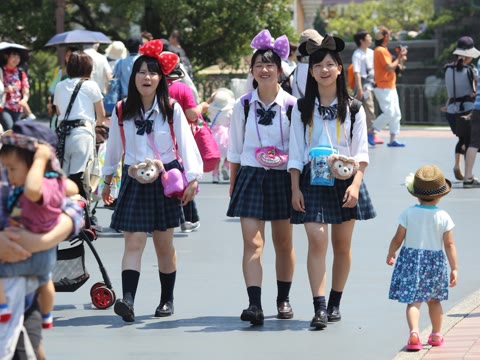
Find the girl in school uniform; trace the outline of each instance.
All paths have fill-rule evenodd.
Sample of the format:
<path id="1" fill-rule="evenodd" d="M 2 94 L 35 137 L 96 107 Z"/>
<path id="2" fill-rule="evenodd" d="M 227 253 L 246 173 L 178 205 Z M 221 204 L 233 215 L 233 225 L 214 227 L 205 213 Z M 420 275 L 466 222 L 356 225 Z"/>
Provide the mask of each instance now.
<path id="1" fill-rule="evenodd" d="M 304 45 L 309 56 L 309 68 L 305 97 L 299 100 L 292 114 L 288 168 L 291 174 L 293 210 L 291 220 L 292 224 L 304 224 L 308 240 L 307 266 L 314 307 L 314 315 L 310 326 L 319 329 L 325 328 L 328 323 L 341 320 L 340 302 L 350 269 L 351 261 L 351 244 L 355 221 L 371 219 L 376 215 L 363 179 L 364 172 L 369 162 L 365 111 L 361 107 L 352 119 L 351 113 L 352 99 L 348 94 L 340 54 L 345 45 L 342 39 L 326 35 L 321 43 L 309 38 Z M 309 151 L 321 145 L 326 145 L 337 150 L 339 154 L 352 158 L 358 163 L 358 169 L 354 175 L 347 180 L 335 179 L 330 186 L 317 185 L 311 182 L 311 164 L 322 166 L 326 165 L 309 161 Z M 331 230 L 331 240 L 334 254 L 331 290 L 327 307 L 325 294 L 326 286 L 326 254 L 328 245 L 329 223 Z"/>
<path id="2" fill-rule="evenodd" d="M 262 276 L 262 254 L 265 242 L 265 222 L 271 221 L 272 239 L 276 255 L 277 298 L 276 303 L 277 319 L 292 319 L 293 311 L 289 301 L 289 294 L 293 276 L 295 261 L 295 255 L 292 243 L 292 226 L 289 221 L 291 209 L 291 184 L 285 157 L 288 153 L 290 120 L 287 114 L 289 103 L 294 104 L 297 100 L 282 89 L 277 80 L 282 71 L 281 60 L 288 58 L 289 46 L 288 38 L 284 35 L 274 40 L 269 31 L 264 29 L 252 40 L 251 45 L 256 50 L 251 59 L 250 71 L 254 78 L 253 84 L 254 90 L 236 101 L 231 119 L 227 159 L 230 163 L 230 200 L 227 216 L 240 218 L 244 246 L 242 267 L 250 305 L 241 313 L 241 320 L 249 322 L 254 325 L 263 325 L 264 315 L 261 300 Z M 266 150 L 268 146 L 271 151 Z"/>

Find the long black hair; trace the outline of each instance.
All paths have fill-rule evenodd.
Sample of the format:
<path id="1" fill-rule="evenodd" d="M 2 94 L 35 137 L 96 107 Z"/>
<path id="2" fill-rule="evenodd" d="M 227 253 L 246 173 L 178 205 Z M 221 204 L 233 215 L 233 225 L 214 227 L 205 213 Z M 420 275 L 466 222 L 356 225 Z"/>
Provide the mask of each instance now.
<path id="1" fill-rule="evenodd" d="M 252 73 L 254 65 L 257 59 L 257 57 L 261 57 L 261 61 L 264 63 L 274 63 L 277 67 L 280 74 L 282 71 L 282 63 L 280 57 L 273 50 L 269 49 L 266 49 L 262 50 L 257 50 L 253 55 L 251 59 L 250 70 Z M 255 90 L 258 86 L 258 82 L 254 79 L 253 80 L 253 87 Z"/>
<path id="2" fill-rule="evenodd" d="M 341 123 L 344 123 L 347 112 L 347 109 L 352 99 L 348 92 L 344 73 L 343 64 L 339 52 L 324 49 L 316 51 L 309 56 L 309 68 L 305 91 L 305 97 L 298 101 L 298 106 L 301 113 L 301 117 L 306 129 L 306 125 L 312 126 L 313 120 L 313 116 L 315 109 L 315 100 L 318 98 L 320 105 L 321 103 L 320 95 L 318 89 L 318 85 L 315 79 L 310 72 L 313 67 L 313 65 L 320 62 L 329 54 L 337 65 L 342 66 L 342 70 L 336 80 L 337 104 L 337 111 L 338 117 Z"/>
<path id="3" fill-rule="evenodd" d="M 124 114 L 123 117 L 125 120 L 132 119 L 148 109 L 143 109 L 143 104 L 141 100 L 141 96 L 136 86 L 135 81 L 136 74 L 140 71 L 142 64 L 146 63 L 149 71 L 160 74 L 161 78 L 156 90 L 156 94 L 158 103 L 159 110 L 166 120 L 173 117 L 173 109 L 169 102 L 168 83 L 167 85 L 166 77 L 162 72 L 157 59 L 143 55 L 138 57 L 134 63 L 128 85 L 128 96 L 125 102 L 123 110 Z"/>

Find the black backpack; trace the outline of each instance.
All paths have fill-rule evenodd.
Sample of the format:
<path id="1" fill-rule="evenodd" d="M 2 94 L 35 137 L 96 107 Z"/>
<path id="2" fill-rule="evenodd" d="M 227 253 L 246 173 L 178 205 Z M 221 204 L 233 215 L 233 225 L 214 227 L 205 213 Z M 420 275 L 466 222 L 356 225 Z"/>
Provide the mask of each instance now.
<path id="1" fill-rule="evenodd" d="M 290 80 L 296 69 L 296 68 L 287 76 L 286 76 L 282 73 L 281 77 L 280 75 L 279 83 L 284 91 L 285 91 L 291 95 L 293 91 Z"/>

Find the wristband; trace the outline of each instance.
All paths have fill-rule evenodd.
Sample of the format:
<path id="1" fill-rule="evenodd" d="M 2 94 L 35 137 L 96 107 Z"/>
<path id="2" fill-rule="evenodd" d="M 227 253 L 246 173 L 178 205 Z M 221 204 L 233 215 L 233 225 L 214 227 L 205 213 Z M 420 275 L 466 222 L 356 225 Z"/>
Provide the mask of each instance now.
<path id="1" fill-rule="evenodd" d="M 110 186 L 113 184 L 111 182 L 109 183 L 105 181 L 104 180 L 104 185 Z"/>

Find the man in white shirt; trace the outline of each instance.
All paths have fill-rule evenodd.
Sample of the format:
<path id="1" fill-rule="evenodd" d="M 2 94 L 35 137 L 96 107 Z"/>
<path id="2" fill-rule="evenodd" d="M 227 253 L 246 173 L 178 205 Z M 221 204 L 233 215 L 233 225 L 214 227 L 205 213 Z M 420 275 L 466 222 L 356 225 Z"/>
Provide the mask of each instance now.
<path id="1" fill-rule="evenodd" d="M 105 95 L 108 87 L 108 83 L 112 77 L 112 70 L 107 58 L 103 55 L 97 52 L 99 44 L 98 43 L 94 44 L 88 44 L 84 45 L 84 52 L 90 56 L 93 60 L 93 68 L 91 78 L 94 81 L 98 84 L 103 95 Z"/>
<path id="2" fill-rule="evenodd" d="M 384 143 L 384 141 L 376 135 L 372 127 L 372 124 L 375 119 L 374 99 L 373 98 L 374 76 L 373 51 L 370 47 L 372 43 L 372 36 L 365 30 L 359 30 L 354 36 L 354 40 L 358 48 L 354 52 L 352 56 L 352 62 L 355 82 L 354 95 L 358 100 L 362 101 L 363 106 L 365 111 L 368 131 L 368 141 L 371 146 Z"/>

